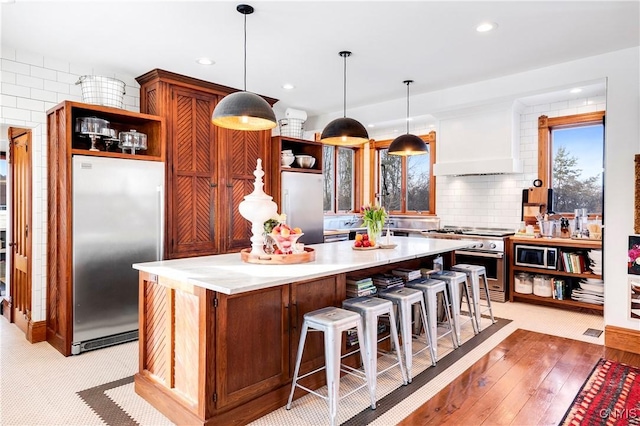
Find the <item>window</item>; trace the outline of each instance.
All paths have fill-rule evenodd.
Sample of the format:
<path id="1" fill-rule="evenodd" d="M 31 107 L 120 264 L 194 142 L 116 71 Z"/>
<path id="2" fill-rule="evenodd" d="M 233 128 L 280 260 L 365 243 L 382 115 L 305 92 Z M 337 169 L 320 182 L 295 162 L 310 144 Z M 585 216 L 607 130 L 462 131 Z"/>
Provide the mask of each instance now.
<path id="1" fill-rule="evenodd" d="M 573 215 L 574 209 L 586 208 L 590 215 L 603 216 L 603 199 L 604 111 L 599 112 L 551 118 L 542 115 L 539 119 L 539 178 L 553 190 L 553 212 Z"/>
<path id="2" fill-rule="evenodd" d="M 358 178 L 361 168 L 360 164 L 361 150 L 357 148 L 353 148 L 324 145 L 323 151 L 324 197 L 323 204 L 325 213 L 338 213 L 353 212 L 360 203 L 359 191 L 357 191 Z"/>
<path id="3" fill-rule="evenodd" d="M 435 214 L 435 180 L 432 174 L 433 166 L 435 159 L 435 132 L 431 132 L 427 135 L 421 137 L 429 147 L 429 154 L 412 156 L 397 156 L 388 154 L 388 148 L 392 141 L 376 141 L 375 146 L 374 167 L 370 168 L 376 173 L 376 187 L 372 199 L 377 199 L 392 214 Z"/>

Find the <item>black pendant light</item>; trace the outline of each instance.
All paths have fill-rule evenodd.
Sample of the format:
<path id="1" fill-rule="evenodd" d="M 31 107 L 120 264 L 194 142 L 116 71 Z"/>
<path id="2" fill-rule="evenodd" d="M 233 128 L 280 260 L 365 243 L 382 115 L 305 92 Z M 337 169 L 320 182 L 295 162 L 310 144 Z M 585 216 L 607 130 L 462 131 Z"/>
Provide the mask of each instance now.
<path id="1" fill-rule="evenodd" d="M 407 114 L 406 121 L 407 133 L 394 139 L 388 149 L 388 154 L 404 156 L 427 154 L 428 152 L 428 146 L 422 139 L 415 135 L 409 134 L 409 86 L 414 80 L 406 80 L 402 82 L 407 85 Z"/>
<path id="2" fill-rule="evenodd" d="M 230 94 L 223 98 L 216 106 L 212 115 L 212 123 L 218 126 L 231 129 L 247 131 L 266 130 L 274 128 L 277 124 L 275 115 L 271 107 L 266 100 L 254 93 L 246 92 L 247 59 L 246 16 L 254 12 L 254 8 L 251 5 L 241 4 L 236 7 L 237 11 L 244 15 L 244 90 Z"/>
<path id="3" fill-rule="evenodd" d="M 343 109 L 344 113 L 342 118 L 339 118 L 332 121 L 325 127 L 321 135 L 321 142 L 325 144 L 331 145 L 350 146 L 359 145 L 369 142 L 369 137 L 366 129 L 359 121 L 346 117 L 346 59 L 351 55 L 351 51 L 342 51 L 338 54 L 344 58 L 344 70 Z"/>

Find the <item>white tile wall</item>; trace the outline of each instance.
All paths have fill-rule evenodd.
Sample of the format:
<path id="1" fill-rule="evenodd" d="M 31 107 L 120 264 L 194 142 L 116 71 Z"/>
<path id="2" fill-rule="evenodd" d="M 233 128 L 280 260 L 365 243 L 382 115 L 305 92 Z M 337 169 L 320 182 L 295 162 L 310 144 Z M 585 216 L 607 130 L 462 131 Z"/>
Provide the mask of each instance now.
<path id="1" fill-rule="evenodd" d="M 537 143 L 538 137 L 537 122 L 540 115 L 554 117 L 606 110 L 606 98 L 602 97 L 582 98 L 572 100 L 529 106 L 525 107 L 521 114 L 520 134 L 520 157 L 523 161 L 523 173 L 517 174 L 466 176 L 441 176 L 436 179 L 436 212 L 441 221 L 441 225 L 514 228 L 520 222 L 521 212 L 522 189 L 531 187 L 533 180 L 537 178 Z M 377 140 L 392 139 L 398 135 L 380 133 L 370 136 Z M 410 128 L 411 133 L 419 135 L 428 133 L 432 128 Z"/>
<path id="2" fill-rule="evenodd" d="M 43 321 L 46 317 L 46 255 L 47 251 L 46 230 L 47 183 L 46 111 L 65 100 L 82 101 L 80 86 L 75 84 L 81 75 L 103 75 L 119 79 L 126 82 L 125 109 L 139 113 L 139 89 L 134 76 L 124 76 L 102 70 L 98 72 L 89 64 L 74 64 L 55 58 L 49 58 L 28 52 L 20 52 L 2 45 L 0 64 L 0 125 L 32 129 L 33 202 L 33 242 L 32 265 L 33 274 L 32 313 L 32 321 Z M 0 139 L 6 139 L 7 135 L 2 133 Z"/>

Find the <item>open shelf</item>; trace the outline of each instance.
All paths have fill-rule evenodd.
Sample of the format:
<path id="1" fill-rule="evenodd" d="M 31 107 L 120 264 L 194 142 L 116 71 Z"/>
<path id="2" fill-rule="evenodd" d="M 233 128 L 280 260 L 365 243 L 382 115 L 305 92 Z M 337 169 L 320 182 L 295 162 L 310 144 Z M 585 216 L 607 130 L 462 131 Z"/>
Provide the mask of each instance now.
<path id="1" fill-rule="evenodd" d="M 541 305 L 551 306 L 555 307 L 562 306 L 575 309 L 584 310 L 595 311 L 599 313 L 603 313 L 603 305 L 599 305 L 582 302 L 569 299 L 565 299 L 561 300 L 548 297 L 543 297 L 531 294 L 512 293 L 512 297 L 513 301 L 522 302 L 529 302 Z"/>

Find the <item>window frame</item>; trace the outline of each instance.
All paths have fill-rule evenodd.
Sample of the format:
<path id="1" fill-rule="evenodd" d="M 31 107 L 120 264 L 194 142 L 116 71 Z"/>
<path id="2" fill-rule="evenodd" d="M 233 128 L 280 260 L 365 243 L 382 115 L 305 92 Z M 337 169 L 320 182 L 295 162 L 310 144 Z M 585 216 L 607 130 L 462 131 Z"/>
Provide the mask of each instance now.
<path id="1" fill-rule="evenodd" d="M 430 161 L 429 211 L 406 211 L 407 202 L 406 198 L 407 172 L 407 166 L 408 156 L 400 156 L 402 160 L 402 176 L 401 203 L 402 209 L 398 211 L 391 211 L 388 213 L 399 216 L 417 216 L 436 216 L 436 177 L 433 173 L 433 170 L 436 158 L 436 131 L 431 131 L 425 135 L 417 135 L 429 146 L 429 153 L 423 155 L 429 155 Z M 380 202 L 379 173 L 379 150 L 389 148 L 394 139 L 374 141 L 370 144 L 370 153 L 369 157 L 370 163 L 370 181 L 371 183 L 369 197 L 370 200 Z"/>
<path id="2" fill-rule="evenodd" d="M 364 151 L 363 147 L 357 147 L 330 145 L 325 144 L 323 147 L 323 157 L 324 155 L 324 149 L 327 147 L 333 149 L 333 155 L 332 155 L 334 167 L 333 174 L 333 186 L 332 190 L 334 207 L 333 211 L 324 211 L 324 215 L 336 215 L 351 214 L 359 211 L 359 208 L 362 204 L 362 197 L 363 187 L 362 183 L 364 174 Z M 338 194 L 337 189 L 338 179 L 337 160 L 339 148 L 346 149 L 350 149 L 354 152 L 353 163 L 353 201 L 354 207 L 352 211 L 338 211 Z"/>
<path id="3" fill-rule="evenodd" d="M 553 148 L 551 134 L 553 129 L 559 129 L 601 124 L 605 126 L 606 111 L 598 111 L 593 112 L 555 117 L 550 117 L 543 115 L 538 118 L 538 178 L 543 182 L 542 187 L 546 190 L 552 188 L 552 174 L 553 166 L 551 162 L 553 159 L 552 150 Z M 563 212 L 564 216 L 573 217 L 573 212 Z"/>

